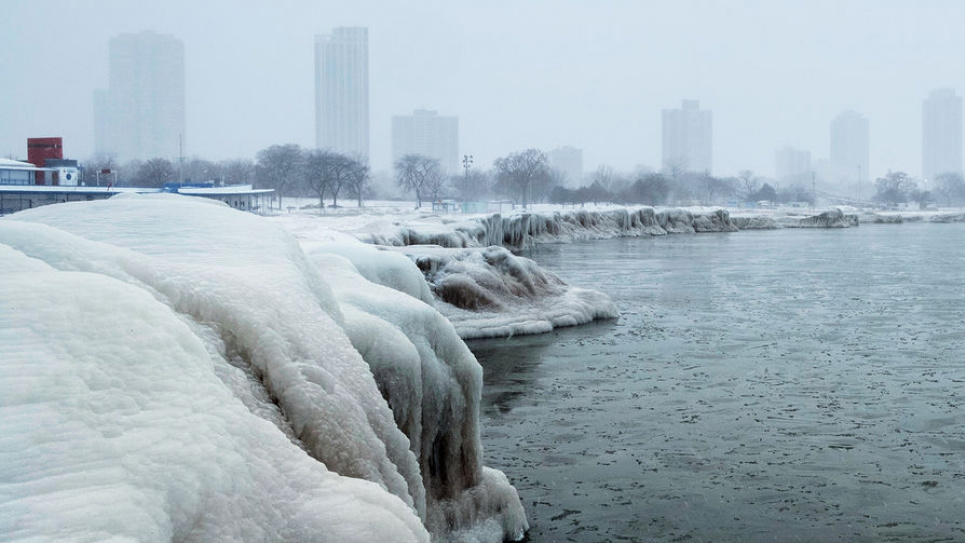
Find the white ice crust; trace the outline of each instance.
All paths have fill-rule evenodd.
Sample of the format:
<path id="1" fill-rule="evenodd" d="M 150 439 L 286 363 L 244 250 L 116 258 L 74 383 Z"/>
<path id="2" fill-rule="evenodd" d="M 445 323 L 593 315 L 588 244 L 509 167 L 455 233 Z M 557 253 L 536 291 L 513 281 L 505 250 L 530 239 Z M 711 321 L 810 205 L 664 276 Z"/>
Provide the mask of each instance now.
<path id="1" fill-rule="evenodd" d="M 440 540 L 496 541 L 522 537 L 527 522 L 516 492 L 501 473 L 483 467 L 478 427 L 481 369 L 449 323 L 427 304 L 427 289 L 411 261 L 390 252 L 355 254 L 357 265 L 320 247 L 301 247 L 289 234 L 269 221 L 216 204 L 180 196 L 154 195 L 43 207 L 0 219 L 0 460 L 0 539 L 171 541 L 417 541 Z M 385 286 L 369 282 L 361 269 Z"/>

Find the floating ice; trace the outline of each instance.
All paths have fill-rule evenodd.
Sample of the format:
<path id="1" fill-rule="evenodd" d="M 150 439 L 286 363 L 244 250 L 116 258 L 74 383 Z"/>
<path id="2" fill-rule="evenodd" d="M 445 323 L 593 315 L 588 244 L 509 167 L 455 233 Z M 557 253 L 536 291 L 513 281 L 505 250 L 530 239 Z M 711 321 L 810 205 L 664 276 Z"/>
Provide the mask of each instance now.
<path id="1" fill-rule="evenodd" d="M 344 262 L 313 253 L 311 261 L 290 236 L 266 220 L 203 201 L 163 195 L 41 207 L 0 220 L 0 266 L 6 279 L 0 291 L 2 321 L 0 348 L 0 451 L 0 532 L 22 538 L 106 539 L 227 541 L 248 540 L 428 541 L 428 527 L 438 539 L 473 534 L 483 541 L 522 536 L 526 523 L 516 492 L 499 473 L 482 467 L 476 415 L 479 392 L 479 367 L 449 325 L 423 302 L 401 293 L 421 290 L 401 275 L 392 290 L 371 284 Z M 373 311 L 389 296 L 396 296 L 388 313 Z M 393 367 L 391 354 L 405 353 Z M 391 272 L 379 279 L 393 284 Z"/>

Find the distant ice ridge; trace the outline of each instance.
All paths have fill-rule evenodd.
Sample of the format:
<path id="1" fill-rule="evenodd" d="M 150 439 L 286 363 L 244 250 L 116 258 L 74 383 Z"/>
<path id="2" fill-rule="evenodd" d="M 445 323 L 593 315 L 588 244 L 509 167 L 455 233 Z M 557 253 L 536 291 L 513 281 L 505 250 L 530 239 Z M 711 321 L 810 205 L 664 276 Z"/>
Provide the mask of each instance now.
<path id="1" fill-rule="evenodd" d="M 0 382 L 0 533 L 11 539 L 182 541 L 497 541 L 521 538 L 528 525 L 516 491 L 500 472 L 483 467 L 477 420 L 482 372 L 450 324 L 426 303 L 427 289 L 416 268 L 391 252 L 360 252 L 354 259 L 380 283 L 369 282 L 349 260 L 315 247 L 303 248 L 288 234 L 264 220 L 216 203 L 158 194 L 44 207 L 0 219 Z"/>
<path id="2" fill-rule="evenodd" d="M 965 212 L 959 211 L 891 211 L 889 212 L 879 212 L 863 214 L 859 219 L 863 222 L 883 224 L 900 224 L 906 222 L 956 223 L 957 222 L 965 222 Z"/>
<path id="3" fill-rule="evenodd" d="M 511 249 L 521 249 L 539 243 L 553 243 L 602 238 L 663 235 L 668 233 L 733 232 L 738 230 L 731 221 L 727 210 L 714 208 L 688 210 L 673 208 L 657 210 L 651 207 L 636 208 L 617 208 L 609 210 L 578 210 L 548 214 L 534 213 L 518 213 L 504 216 L 499 214 L 456 220 L 438 217 L 409 220 L 403 223 L 375 222 L 363 231 L 354 233 L 358 238 L 373 244 L 394 246 L 427 245 L 455 248 L 501 246 Z"/>

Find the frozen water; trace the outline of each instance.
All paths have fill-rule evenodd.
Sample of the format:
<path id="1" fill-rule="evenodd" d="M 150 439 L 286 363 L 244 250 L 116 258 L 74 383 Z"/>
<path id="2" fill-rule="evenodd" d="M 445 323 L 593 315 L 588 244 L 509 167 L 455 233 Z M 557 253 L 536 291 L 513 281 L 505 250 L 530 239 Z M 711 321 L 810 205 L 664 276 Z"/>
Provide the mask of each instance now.
<path id="1" fill-rule="evenodd" d="M 398 291 L 371 284 L 347 261 L 313 252 L 311 260 L 293 238 L 266 220 L 206 201 L 163 195 L 43 207 L 0 220 L 3 323 L 0 346 L 2 434 L 0 532 L 27 538 L 60 534 L 77 540 L 132 539 L 220 541 L 247 540 L 428 541 L 427 526 L 439 539 L 477 534 L 482 541 L 521 536 L 527 525 L 515 491 L 501 474 L 483 468 L 478 433 L 479 368 L 449 324 L 425 303 L 425 293 L 411 281 L 398 256 L 385 251 L 388 273 L 374 275 Z M 404 340 L 398 365 L 392 367 L 386 341 Z M 370 313 L 377 299 L 395 295 L 391 312 Z"/>

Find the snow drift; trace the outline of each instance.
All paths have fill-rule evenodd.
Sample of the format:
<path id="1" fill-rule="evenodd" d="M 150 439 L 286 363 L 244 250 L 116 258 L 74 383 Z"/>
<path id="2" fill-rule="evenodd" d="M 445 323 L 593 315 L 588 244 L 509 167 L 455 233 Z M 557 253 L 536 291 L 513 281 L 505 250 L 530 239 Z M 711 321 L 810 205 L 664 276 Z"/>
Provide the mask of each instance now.
<path id="1" fill-rule="evenodd" d="M 418 288 L 402 279 L 397 290 L 369 283 L 348 261 L 318 253 L 309 258 L 292 237 L 263 219 L 206 201 L 159 194 L 43 207 L 0 220 L 0 267 L 7 278 L 0 290 L 0 335 L 0 531 L 16 538 L 127 539 L 163 541 L 271 541 L 275 540 L 428 541 L 429 537 L 494 541 L 521 537 L 527 525 L 516 492 L 501 473 L 483 467 L 478 434 L 479 367 L 450 325 L 424 302 L 403 293 Z"/>

